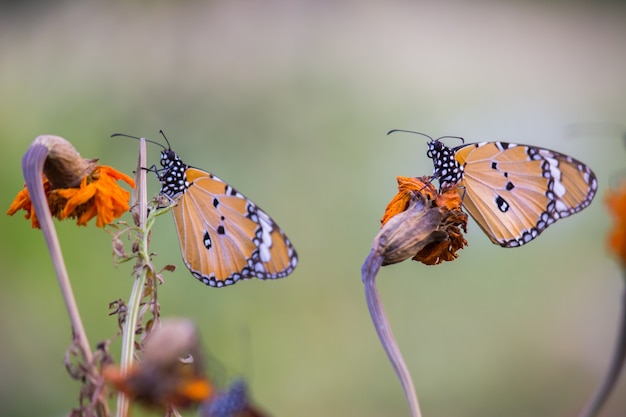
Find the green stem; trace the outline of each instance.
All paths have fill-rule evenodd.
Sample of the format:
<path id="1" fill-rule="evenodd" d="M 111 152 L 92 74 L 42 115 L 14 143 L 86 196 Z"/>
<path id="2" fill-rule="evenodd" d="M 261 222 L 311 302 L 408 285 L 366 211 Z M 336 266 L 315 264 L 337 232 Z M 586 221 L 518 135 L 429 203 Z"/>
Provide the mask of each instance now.
<path id="1" fill-rule="evenodd" d="M 122 345 L 120 363 L 122 373 L 126 374 L 133 364 L 135 351 L 135 335 L 140 312 L 147 272 L 147 267 L 137 268 L 137 276 L 135 277 L 130 297 L 127 306 L 127 313 L 122 334 Z M 138 255 L 140 264 L 145 264 L 149 257 L 147 252 L 148 242 L 147 213 L 147 196 L 146 171 L 142 168 L 146 166 L 146 150 L 145 139 L 140 139 L 138 164 L 136 172 L 137 180 L 137 201 L 133 203 L 138 205 L 137 215 L 138 221 L 138 226 L 141 236 L 141 243 Z M 117 417 L 124 417 L 128 415 L 129 405 L 129 400 L 127 396 L 120 392 L 117 399 Z"/>

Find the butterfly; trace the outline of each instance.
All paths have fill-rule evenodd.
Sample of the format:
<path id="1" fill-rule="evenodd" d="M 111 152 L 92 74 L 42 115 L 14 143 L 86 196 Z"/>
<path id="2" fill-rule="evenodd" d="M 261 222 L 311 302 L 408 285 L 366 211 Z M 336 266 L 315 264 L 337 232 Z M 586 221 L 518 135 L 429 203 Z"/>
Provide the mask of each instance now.
<path id="1" fill-rule="evenodd" d="M 541 147 L 503 142 L 484 142 L 463 144 L 456 147 L 449 147 L 425 134 L 429 139 L 427 156 L 433 160 L 434 167 L 433 176 L 438 179 L 442 189 L 458 184 L 464 207 L 494 244 L 504 247 L 517 247 L 530 242 L 556 221 L 578 212 L 589 206 L 597 192 L 597 179 L 592 170 L 585 164 L 567 155 Z"/>
<path id="2" fill-rule="evenodd" d="M 173 203 L 171 207 L 184 262 L 194 277 L 211 287 L 223 287 L 248 278 L 271 279 L 282 278 L 293 272 L 298 262 L 298 256 L 291 242 L 271 217 L 253 202 L 224 181 L 209 172 L 185 164 L 172 149 L 162 131 L 160 131 L 169 146 L 162 149 L 160 161 L 162 168 L 155 170 L 161 185 L 160 194 Z"/>

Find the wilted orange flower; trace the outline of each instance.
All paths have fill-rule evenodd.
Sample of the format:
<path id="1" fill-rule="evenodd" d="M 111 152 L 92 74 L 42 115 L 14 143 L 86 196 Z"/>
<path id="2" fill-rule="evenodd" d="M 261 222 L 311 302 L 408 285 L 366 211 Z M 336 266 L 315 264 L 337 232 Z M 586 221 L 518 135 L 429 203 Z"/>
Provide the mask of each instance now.
<path id="1" fill-rule="evenodd" d="M 129 203 L 130 193 L 119 186 L 116 181 L 123 180 L 134 188 L 134 182 L 132 178 L 108 166 L 96 166 L 90 174 L 84 176 L 79 186 L 75 188 L 53 189 L 49 180 L 44 175 L 44 189 L 52 215 L 61 220 L 69 218 L 77 218 L 77 225 L 86 225 L 93 217 L 97 217 L 96 223 L 97 227 L 103 227 L 129 210 Z M 39 228 L 39 223 L 30 199 L 29 190 L 25 187 L 16 197 L 6 213 L 11 216 L 21 209 L 26 211 L 25 218 L 30 219 L 33 228 Z"/>
<path id="2" fill-rule="evenodd" d="M 417 253 L 412 259 L 428 265 L 434 265 L 446 261 L 452 261 L 458 256 L 456 252 L 466 246 L 467 242 L 463 236 L 461 229 L 466 232 L 467 216 L 461 209 L 461 200 L 456 187 L 451 187 L 440 194 L 430 182 L 428 177 L 414 178 L 397 176 L 398 192 L 387 206 L 381 221 L 382 225 L 396 215 L 405 211 L 408 207 L 414 194 L 419 193 L 428 200 L 431 208 L 438 208 L 442 216 L 438 229 L 443 231 L 447 234 L 447 238 L 431 243 Z"/>
<path id="3" fill-rule="evenodd" d="M 185 407 L 206 400 L 214 394 L 212 385 L 205 375 L 203 367 L 203 356 L 196 327 L 192 322 L 186 319 L 168 319 L 161 322 L 161 326 L 153 330 L 148 336 L 145 343 L 142 361 L 132 366 L 125 375 L 117 366 L 109 366 L 103 369 L 103 376 L 106 381 L 120 391 L 127 395 L 130 399 L 151 407 L 166 407 L 170 406 Z"/>
<path id="4" fill-rule="evenodd" d="M 103 376 L 107 382 L 132 399 L 150 407 L 162 407 L 173 406 L 182 408 L 204 401 L 213 394 L 212 386 L 206 378 L 198 375 L 193 375 L 189 370 L 182 370 L 184 365 L 180 364 L 181 369 L 169 368 L 164 370 L 151 363 L 133 366 L 125 376 L 117 366 L 108 366 L 103 369 Z"/>
<path id="5" fill-rule="evenodd" d="M 610 214 L 614 217 L 615 221 L 614 226 L 608 236 L 608 244 L 609 248 L 622 264 L 622 265 L 626 267 L 626 181 L 622 182 L 621 187 L 610 191 L 606 198 L 606 203 Z"/>

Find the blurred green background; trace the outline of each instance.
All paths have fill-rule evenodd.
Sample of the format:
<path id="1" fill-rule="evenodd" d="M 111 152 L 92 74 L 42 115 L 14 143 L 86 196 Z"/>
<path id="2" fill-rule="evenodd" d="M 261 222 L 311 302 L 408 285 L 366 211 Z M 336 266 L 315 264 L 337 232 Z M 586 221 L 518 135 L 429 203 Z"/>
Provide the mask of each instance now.
<path id="1" fill-rule="evenodd" d="M 372 328 L 359 275 L 385 206 L 396 190 L 395 176 L 427 175 L 433 172 L 423 137 L 385 133 L 392 128 L 414 129 L 432 135 L 462 135 L 467 141 L 504 140 L 553 148 L 583 160 L 595 169 L 601 189 L 591 208 L 557 224 L 528 246 L 509 251 L 492 245 L 471 220 L 468 246 L 457 261 L 431 268 L 412 262 L 383 268 L 377 281 L 391 324 L 410 368 L 425 416 L 571 416 L 581 407 L 604 373 L 612 347 L 623 281 L 604 244 L 610 223 L 603 201 L 608 187 L 624 174 L 624 128 L 600 126 L 570 135 L 567 127 L 578 123 L 622 123 L 626 114 L 626 8 L 619 2 L 460 1 L 424 2 L 290 1 L 3 2 L 0 8 L 0 134 L 2 138 L 1 197 L 6 209 L 23 182 L 19 160 L 31 142 L 39 134 L 57 134 L 71 141 L 82 154 L 129 173 L 135 168 L 137 142 L 108 136 L 117 132 L 156 138 L 162 128 L 185 162 L 211 171 L 238 188 L 272 215 L 295 244 L 302 260 L 292 277 L 275 282 L 248 281 L 220 291 L 201 285 L 183 267 L 171 215 L 162 217 L 152 236 L 157 265 L 178 264 L 159 291 L 163 317 L 186 316 L 198 322 L 206 349 L 223 364 L 229 376 L 246 375 L 257 403 L 276 416 L 386 416 L 409 415 L 401 389 Z M 3 269 L 0 296 L 0 416 L 63 416 L 77 403 L 78 384 L 67 376 L 62 359 L 72 335 L 42 235 L 19 216 L 0 216 L 0 263 Z M 116 319 L 107 316 L 109 302 L 130 293 L 130 265 L 112 266 L 109 236 L 93 224 L 83 229 L 68 222 L 57 225 L 69 271 L 92 345 L 115 334 Z M 601 416 L 620 417 L 626 413 L 626 381 L 624 377 Z M 151 163 L 158 163 L 158 147 L 150 147 Z M 157 180 L 149 176 L 153 193 L 158 192 Z"/>

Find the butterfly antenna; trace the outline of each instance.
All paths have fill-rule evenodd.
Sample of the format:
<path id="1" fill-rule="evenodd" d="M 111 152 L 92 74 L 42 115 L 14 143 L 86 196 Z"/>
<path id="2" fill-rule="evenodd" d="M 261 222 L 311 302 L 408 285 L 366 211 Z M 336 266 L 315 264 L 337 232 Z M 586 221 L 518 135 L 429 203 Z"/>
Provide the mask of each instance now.
<path id="1" fill-rule="evenodd" d="M 430 136 L 426 134 L 420 132 L 408 130 L 398 129 L 393 129 L 388 132 L 387 135 L 389 135 L 393 133 L 398 132 L 408 133 L 420 135 L 424 136 L 428 138 L 432 141 L 434 141 L 434 139 Z"/>
<path id="2" fill-rule="evenodd" d="M 439 137 L 437 140 L 448 138 L 455 139 L 459 139 L 462 143 L 466 143 L 465 142 L 463 137 L 455 136 L 441 136 L 443 137 Z"/>
<path id="3" fill-rule="evenodd" d="M 168 149 L 171 150 L 171 146 L 167 138 L 162 129 L 159 131 L 161 135 L 162 135 L 168 146 Z"/>
<path id="4" fill-rule="evenodd" d="M 435 141 L 432 137 L 426 134 L 420 132 L 408 130 L 398 129 L 392 129 L 394 130 L 390 130 L 387 134 L 388 135 L 395 132 L 401 132 L 415 134 L 427 137 L 428 138 L 432 141 Z M 464 140 L 462 137 L 454 136 L 443 136 L 436 139 L 438 141 L 441 139 L 449 138 L 462 140 L 460 141 L 464 144 Z"/>
<path id="5" fill-rule="evenodd" d="M 126 134 L 119 133 L 115 133 L 110 136 L 111 138 L 116 137 L 125 137 L 134 139 L 139 140 L 143 139 L 141 138 Z M 145 138 L 143 138 L 145 141 L 159 146 L 167 150 L 167 148 L 161 144 L 155 141 L 150 140 Z M 168 145 L 169 147 L 169 142 Z"/>

